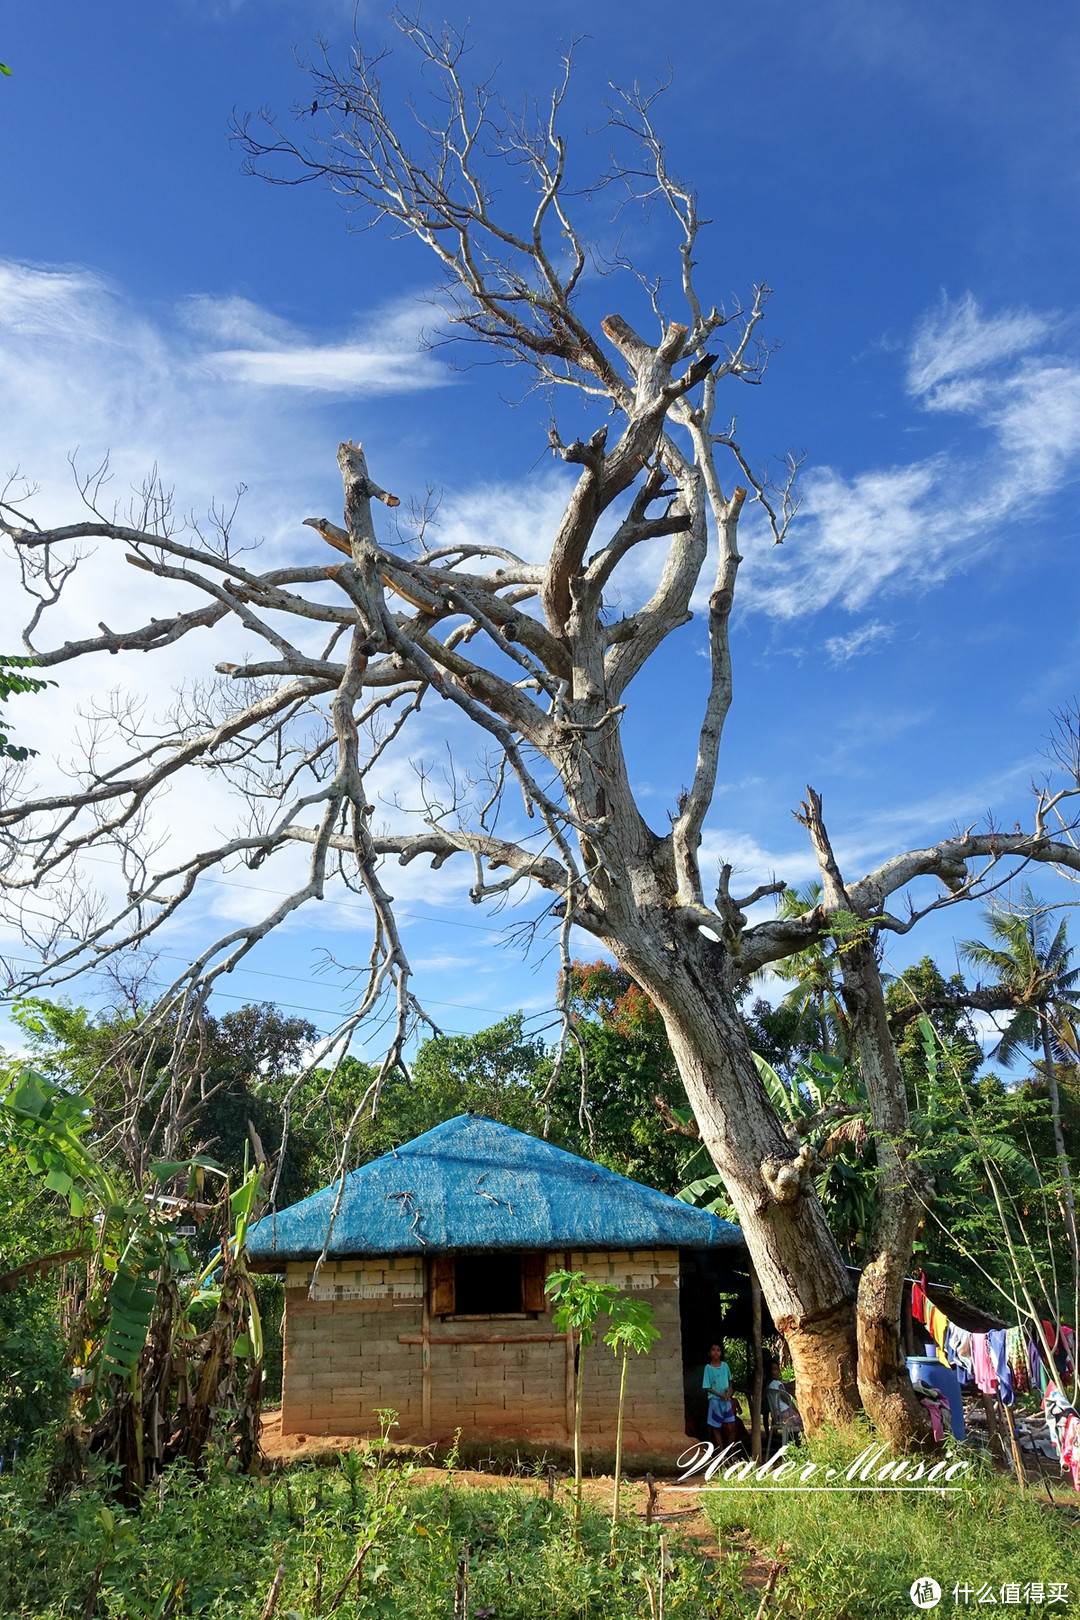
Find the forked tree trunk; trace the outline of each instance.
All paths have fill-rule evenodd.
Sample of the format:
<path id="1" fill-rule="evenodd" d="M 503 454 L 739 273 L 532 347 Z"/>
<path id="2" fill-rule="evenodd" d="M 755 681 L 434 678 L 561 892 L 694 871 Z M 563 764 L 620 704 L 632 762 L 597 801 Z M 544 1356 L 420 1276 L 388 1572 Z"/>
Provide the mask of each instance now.
<path id="1" fill-rule="evenodd" d="M 809 1431 L 851 1424 L 859 1405 L 853 1288 L 815 1189 L 808 1153 L 798 1151 L 784 1134 L 756 1068 L 729 981 L 725 952 L 702 935 L 699 946 L 688 945 L 685 938 L 649 938 L 639 925 L 632 950 L 613 938 L 607 942 L 621 964 L 653 999 L 664 1020 L 671 1047 L 702 1136 L 733 1201 L 774 1322 L 788 1342 L 795 1371 L 800 1408 Z"/>
<path id="2" fill-rule="evenodd" d="M 879 1433 L 900 1450 L 931 1443 L 931 1428 L 926 1411 L 918 1401 L 906 1370 L 900 1334 L 900 1314 L 904 1281 L 930 1183 L 918 1166 L 909 1161 L 909 1116 L 905 1083 L 889 1027 L 883 989 L 875 949 L 868 934 L 844 941 L 838 952 L 846 1007 L 868 1100 L 879 1172 L 870 1247 L 859 1281 L 856 1307 L 859 1392 L 868 1415 Z M 828 910 L 850 912 L 850 903 L 822 818 L 820 797 L 811 788 L 799 818 L 808 829 L 822 873 L 824 902 Z"/>
<path id="3" fill-rule="evenodd" d="M 863 1403 L 876 1429 L 898 1449 L 932 1443 L 929 1417 L 916 1396 L 906 1369 L 900 1331 L 903 1286 L 930 1184 L 922 1171 L 908 1158 L 909 1119 L 904 1079 L 889 1030 L 883 988 L 873 945 L 866 939 L 841 952 L 845 998 L 870 1106 L 879 1171 L 870 1251 L 861 1273 L 857 1296 L 858 1380 Z"/>

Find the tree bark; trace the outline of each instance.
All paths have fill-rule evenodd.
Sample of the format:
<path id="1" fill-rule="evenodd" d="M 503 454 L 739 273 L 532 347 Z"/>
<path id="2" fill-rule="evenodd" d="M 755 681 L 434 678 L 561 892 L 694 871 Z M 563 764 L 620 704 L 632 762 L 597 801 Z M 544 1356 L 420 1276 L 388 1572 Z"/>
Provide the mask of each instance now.
<path id="1" fill-rule="evenodd" d="M 932 1433 L 927 1413 L 918 1400 L 907 1372 L 900 1332 L 900 1315 L 904 1283 L 930 1182 L 909 1159 L 909 1115 L 905 1082 L 891 1035 L 875 947 L 868 930 L 839 946 L 844 1001 L 869 1105 L 878 1169 L 874 1228 L 858 1285 L 856 1311 L 859 1391 L 865 1409 L 876 1429 L 898 1450 L 932 1443 Z M 850 912 L 851 907 L 822 818 L 820 797 L 810 789 L 800 818 L 810 833 L 822 874 L 824 903 L 829 910 Z"/>
<path id="2" fill-rule="evenodd" d="M 863 1404 L 875 1427 L 898 1449 L 932 1442 L 929 1418 L 916 1397 L 906 1367 L 899 1326 L 904 1282 L 929 1188 L 923 1172 L 909 1162 L 906 1143 L 909 1121 L 904 1079 L 889 1032 L 884 995 L 874 947 L 867 939 L 842 952 L 844 992 L 870 1106 L 879 1172 L 874 1226 L 869 1254 L 862 1270 L 857 1293 L 858 1381 Z"/>
<path id="3" fill-rule="evenodd" d="M 703 1139 L 732 1199 L 775 1325 L 787 1341 L 796 1375 L 799 1406 L 808 1430 L 850 1426 L 859 1407 L 853 1288 L 814 1186 L 810 1151 L 795 1147 L 783 1132 L 754 1063 L 729 980 L 730 963 L 722 949 L 699 933 L 687 939 L 647 940 L 640 923 L 630 948 L 625 937 L 605 941 L 618 960 L 652 998 L 661 1013 L 675 1059 Z"/>

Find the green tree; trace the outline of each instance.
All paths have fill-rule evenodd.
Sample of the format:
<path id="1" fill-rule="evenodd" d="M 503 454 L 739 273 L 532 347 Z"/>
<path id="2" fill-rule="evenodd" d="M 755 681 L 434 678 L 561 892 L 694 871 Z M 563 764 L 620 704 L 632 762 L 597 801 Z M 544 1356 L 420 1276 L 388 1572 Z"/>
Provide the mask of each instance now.
<path id="1" fill-rule="evenodd" d="M 993 1055 L 1009 1067 L 1024 1047 L 1041 1055 L 1041 1071 L 1047 1087 L 1066 1226 L 1072 1253 L 1074 1317 L 1080 1304 L 1080 1259 L 1072 1168 L 1065 1145 L 1057 1062 L 1062 1057 L 1074 1067 L 1078 1048 L 1076 1023 L 1080 1017 L 1080 967 L 1073 967 L 1066 918 L 1054 928 L 1046 910 L 1025 886 L 1019 908 L 993 907 L 985 916 L 991 942 L 968 941 L 960 948 L 966 960 L 993 973 L 996 986 L 1008 994 L 1014 1009 Z"/>
<path id="2" fill-rule="evenodd" d="M 581 1117 L 579 1067 L 570 1054 L 550 1098 L 554 1130 L 560 1131 L 568 1144 L 617 1172 L 673 1194 L 685 1179 L 685 1162 L 691 1150 L 685 1136 L 672 1127 L 674 1121 L 691 1119 L 690 1105 L 673 1056 L 661 1017 L 651 1000 L 623 970 L 603 960 L 573 962 L 570 1009 L 585 1050 L 587 1069 L 586 1099 L 589 1121 Z"/>
<path id="3" fill-rule="evenodd" d="M 611 1312 L 620 1293 L 615 1285 L 596 1282 L 586 1277 L 584 1273 L 559 1270 L 549 1274 L 544 1288 L 553 1304 L 552 1321 L 557 1331 L 575 1333 L 577 1337 L 574 1438 L 575 1504 L 575 1532 L 580 1525 L 582 1498 L 582 1457 L 581 1438 L 584 1380 L 584 1357 L 582 1352 L 591 1345 L 596 1321 L 601 1312 Z"/>
<path id="4" fill-rule="evenodd" d="M 778 970 L 784 979 L 794 982 L 779 1006 L 793 1021 L 793 1049 L 801 1056 L 807 1056 L 813 1050 L 845 1057 L 849 1046 L 847 1017 L 841 994 L 836 940 L 826 934 L 784 960 Z M 795 918 L 812 911 L 822 903 L 822 884 L 812 880 L 801 888 L 787 888 L 780 897 L 777 912 L 781 918 Z"/>
<path id="5" fill-rule="evenodd" d="M 610 1558 L 614 1561 L 616 1531 L 618 1521 L 621 1481 L 623 1431 L 628 1354 L 632 1350 L 637 1354 L 648 1354 L 661 1331 L 655 1327 L 653 1310 L 648 1304 L 625 1294 L 619 1294 L 608 1302 L 607 1310 L 613 1322 L 602 1341 L 621 1359 L 610 1549 Z"/>
<path id="6" fill-rule="evenodd" d="M 63 1414 L 71 1386 L 66 1357 L 62 1317 L 54 1272 L 43 1275 L 37 1257 L 79 1246 L 82 1241 L 65 1202 L 31 1174 L 14 1152 L 4 1152 L 0 1187 L 0 1453 L 9 1457 L 12 1443 L 26 1440 L 42 1427 Z"/>
<path id="7" fill-rule="evenodd" d="M 16 1004 L 15 1017 L 25 1035 L 35 1065 L 57 1084 L 92 1096 L 95 1134 L 115 1139 L 136 1186 L 145 1180 L 150 1159 L 165 1152 L 176 1158 L 209 1152 L 237 1184 L 243 1177 L 246 1159 L 276 1160 L 282 1137 L 281 1100 L 304 1052 L 315 1039 L 314 1026 L 304 1019 L 284 1016 L 271 1004 L 250 1004 L 219 1017 L 205 1015 L 196 1041 L 183 1050 L 178 1062 L 173 1052 L 173 1028 L 166 1026 L 147 1037 L 140 1026 L 140 1006 L 99 1011 L 34 997 Z M 291 1130 L 279 1181 L 280 1199 L 289 1203 L 311 1190 L 307 1168 L 322 1138 L 315 1130 Z M 180 1073 L 181 1101 L 172 1118 L 161 1106 L 167 1095 L 170 1065 Z M 164 1140 L 166 1126 L 177 1126 L 170 1140 Z"/>
<path id="8" fill-rule="evenodd" d="M 898 1057 L 906 1079 L 911 1105 L 918 1107 L 919 1082 L 926 1074 L 925 1044 L 918 1020 L 921 1011 L 929 1018 L 939 1038 L 942 1060 L 956 1076 L 970 1082 L 983 1063 L 983 1056 L 966 1002 L 968 988 L 962 975 L 957 973 L 946 979 L 931 957 L 925 957 L 892 978 L 886 987 L 885 998 Z"/>
<path id="9" fill-rule="evenodd" d="M 543 1040 L 525 1034 L 523 1013 L 518 1012 L 472 1035 L 431 1037 L 421 1044 L 409 1074 L 395 1073 L 384 1083 L 374 1115 L 366 1113 L 356 1126 L 354 1160 L 359 1164 L 401 1145 L 448 1119 L 469 1111 L 481 1114 L 529 1134 L 543 1135 L 545 1109 L 542 1098 L 549 1067 Z M 342 1076 L 354 1107 L 363 1095 L 363 1081 L 369 1085 L 376 1075 L 364 1065 L 348 1074 L 342 1065 Z"/>

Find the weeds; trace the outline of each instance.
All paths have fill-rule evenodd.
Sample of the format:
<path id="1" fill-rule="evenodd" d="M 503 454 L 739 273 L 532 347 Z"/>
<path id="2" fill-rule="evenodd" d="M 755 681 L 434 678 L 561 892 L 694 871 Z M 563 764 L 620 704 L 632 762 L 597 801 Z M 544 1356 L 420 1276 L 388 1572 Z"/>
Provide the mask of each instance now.
<path id="1" fill-rule="evenodd" d="M 0 1484 L 0 1613 L 24 1620 L 65 1620 L 92 1612 L 103 1620 L 170 1615 L 259 1620 L 271 1602 L 276 1616 L 392 1616 L 397 1620 L 453 1615 L 465 1582 L 468 1612 L 508 1620 L 639 1620 L 663 1588 L 665 1620 L 698 1620 L 721 1612 L 725 1594 L 746 1614 L 735 1562 L 718 1574 L 692 1549 L 669 1541 L 662 1557 L 659 1527 L 620 1524 L 615 1567 L 608 1566 L 610 1526 L 606 1513 L 585 1504 L 576 1542 L 573 1503 L 550 1499 L 542 1486 L 487 1490 L 418 1483 L 414 1471 L 375 1446 L 332 1469 L 297 1465 L 287 1472 L 291 1511 L 282 1479 L 258 1480 L 217 1466 L 203 1482 L 181 1467 L 172 1469 L 138 1514 L 125 1515 L 108 1506 L 105 1478 L 52 1509 L 42 1508 L 44 1470 L 33 1463 Z"/>

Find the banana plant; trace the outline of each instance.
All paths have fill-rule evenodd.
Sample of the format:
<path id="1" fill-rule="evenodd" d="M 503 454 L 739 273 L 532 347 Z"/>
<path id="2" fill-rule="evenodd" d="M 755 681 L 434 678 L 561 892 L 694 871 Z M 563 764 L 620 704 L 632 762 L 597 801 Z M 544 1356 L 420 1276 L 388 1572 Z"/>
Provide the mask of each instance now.
<path id="1" fill-rule="evenodd" d="M 263 1340 L 254 1290 L 244 1259 L 245 1238 L 260 1194 L 262 1170 L 252 1169 L 233 1193 L 221 1168 L 204 1156 L 157 1162 L 149 1168 L 159 1186 L 186 1178 L 188 1201 L 201 1196 L 207 1175 L 222 1178 L 223 1191 L 213 1211 L 230 1227 L 222 1246 L 200 1271 L 175 1230 L 177 1206 L 125 1187 L 93 1148 L 92 1111 L 85 1097 L 73 1094 L 33 1070 L 20 1069 L 0 1095 L 0 1144 L 21 1158 L 43 1185 L 66 1200 L 72 1215 L 93 1238 L 82 1251 L 87 1263 L 86 1287 L 69 1346 L 77 1390 L 73 1397 L 73 1420 L 92 1427 L 95 1447 L 121 1467 L 121 1495 L 132 1504 L 150 1478 L 177 1454 L 200 1468 L 238 1359 L 247 1362 L 248 1375 L 236 1419 L 236 1454 L 242 1467 L 250 1468 L 257 1452 Z M 208 1308 L 214 1311 L 209 1329 L 197 1326 Z"/>
<path id="2" fill-rule="evenodd" d="M 798 1065 L 789 1083 L 760 1054 L 751 1054 L 772 1102 L 790 1137 L 814 1147 L 821 1166 L 815 1183 L 831 1226 L 849 1258 L 856 1258 L 873 1217 L 876 1167 L 869 1131 L 869 1106 L 857 1070 L 833 1054 L 815 1052 Z M 692 1154 L 683 1171 L 690 1178 L 676 1196 L 733 1222 L 739 1218 L 703 1145 Z"/>

